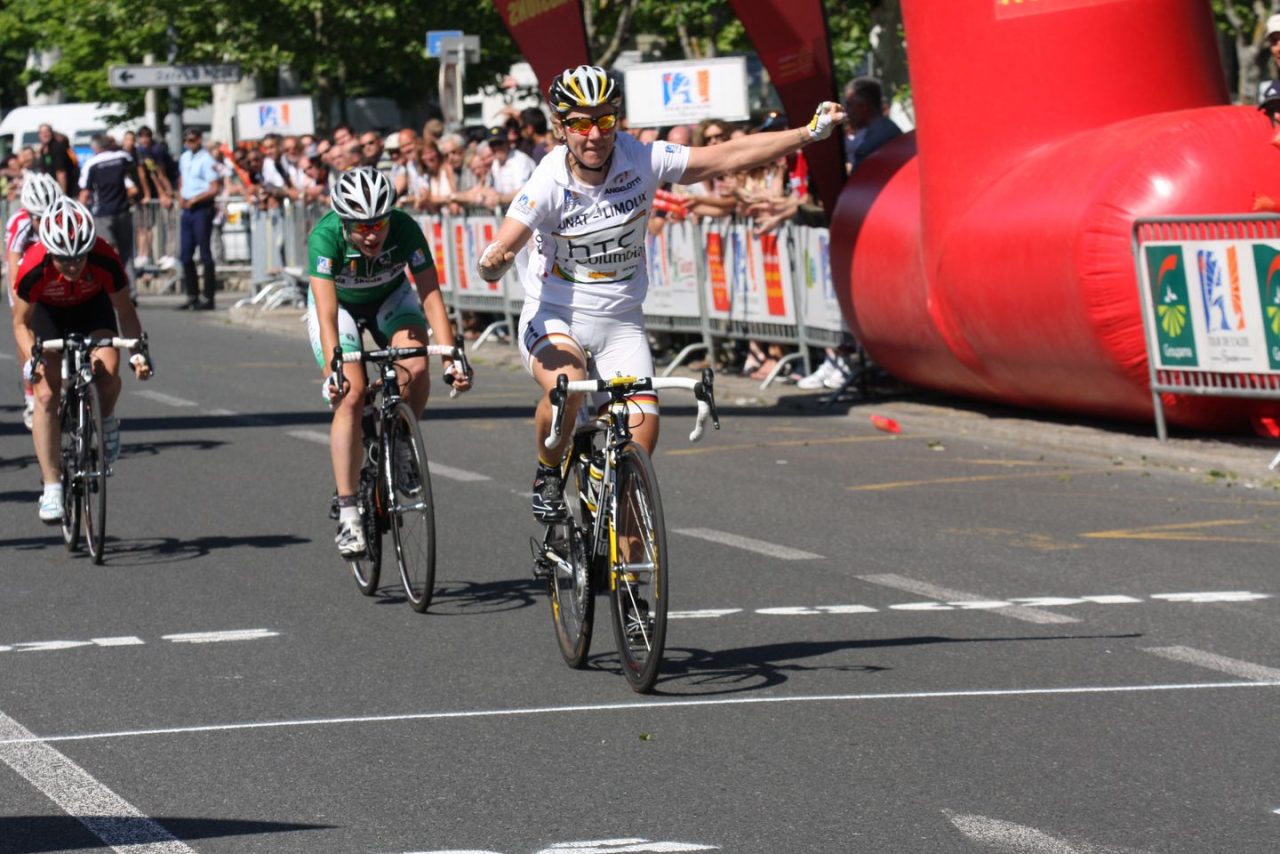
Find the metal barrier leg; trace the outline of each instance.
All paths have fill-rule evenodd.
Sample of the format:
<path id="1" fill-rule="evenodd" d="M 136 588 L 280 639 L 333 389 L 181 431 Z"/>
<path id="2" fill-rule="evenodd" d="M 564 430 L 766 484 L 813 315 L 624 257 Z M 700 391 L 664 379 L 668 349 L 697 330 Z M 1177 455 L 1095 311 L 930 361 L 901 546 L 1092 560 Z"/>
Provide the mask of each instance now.
<path id="1" fill-rule="evenodd" d="M 1160 393 L 1152 391 L 1152 393 L 1157 434 L 1158 440 L 1162 442 L 1167 441 L 1167 430 Z"/>
<path id="2" fill-rule="evenodd" d="M 794 353 L 788 354 L 777 360 L 777 363 L 760 385 L 761 390 L 765 389 L 792 363 L 797 360 L 802 360 L 806 357 L 803 351 L 798 351 Z"/>
<path id="3" fill-rule="evenodd" d="M 666 377 L 670 376 L 684 361 L 688 357 L 695 352 L 705 352 L 709 351 L 709 345 L 704 342 L 696 342 L 685 346 L 682 350 L 681 349 L 663 371 L 661 376 Z"/>
<path id="4" fill-rule="evenodd" d="M 499 320 L 491 323 L 479 334 L 472 345 L 472 349 L 477 350 L 487 341 L 490 336 L 499 336 L 499 330 L 508 330 L 506 334 L 510 335 L 508 324 L 506 320 Z"/>

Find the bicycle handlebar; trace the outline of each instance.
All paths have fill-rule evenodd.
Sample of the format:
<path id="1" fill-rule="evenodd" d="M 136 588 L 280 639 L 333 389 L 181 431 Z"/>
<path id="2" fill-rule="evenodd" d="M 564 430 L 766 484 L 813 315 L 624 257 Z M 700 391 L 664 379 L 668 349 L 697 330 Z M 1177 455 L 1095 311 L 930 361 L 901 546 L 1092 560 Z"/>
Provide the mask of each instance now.
<path id="1" fill-rule="evenodd" d="M 697 411 L 694 428 L 688 437 L 691 442 L 697 442 L 702 436 L 706 419 L 711 417 L 714 428 L 720 430 L 720 424 L 714 398 L 714 372 L 709 368 L 704 370 L 700 379 L 672 377 L 618 377 L 610 379 L 592 379 L 572 381 L 564 374 L 558 375 L 556 387 L 550 391 L 552 406 L 552 418 L 551 433 L 543 443 L 549 449 L 557 446 L 561 440 L 563 427 L 564 407 L 568 394 L 581 393 L 608 392 L 615 400 L 634 392 L 678 388 L 692 391 L 697 402 Z"/>
<path id="2" fill-rule="evenodd" d="M 101 338 L 90 338 L 79 336 L 42 340 L 37 336 L 32 347 L 31 360 L 32 364 L 40 362 L 44 351 L 63 351 L 70 345 L 82 348 L 86 351 L 107 347 L 137 349 L 146 361 L 152 376 L 156 372 L 150 355 L 147 333 L 143 332 L 136 338 L 107 337 Z"/>
<path id="3" fill-rule="evenodd" d="M 363 350 L 343 353 L 340 346 L 335 346 L 330 365 L 333 375 L 330 379 L 330 383 L 339 387 L 342 382 L 341 365 L 347 363 L 358 363 L 394 361 L 409 358 L 439 356 L 453 359 L 465 376 L 470 376 L 473 372 L 463 346 L 433 344 L 409 348 L 393 347 L 367 351 Z M 452 386 L 455 379 L 454 374 L 446 372 L 443 376 L 444 381 Z M 456 389 L 451 389 L 450 398 L 456 398 L 458 393 Z"/>

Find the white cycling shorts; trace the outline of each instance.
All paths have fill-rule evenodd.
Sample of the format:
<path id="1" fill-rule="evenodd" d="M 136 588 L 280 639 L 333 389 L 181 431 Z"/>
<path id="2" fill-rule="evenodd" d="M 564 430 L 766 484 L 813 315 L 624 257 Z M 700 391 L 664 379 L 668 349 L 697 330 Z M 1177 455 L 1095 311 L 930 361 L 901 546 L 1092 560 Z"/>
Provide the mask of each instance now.
<path id="1" fill-rule="evenodd" d="M 519 322 L 519 346 L 524 367 L 532 374 L 532 362 L 544 348 L 555 345 L 573 347 L 588 355 L 588 372 L 590 377 L 601 379 L 617 376 L 653 377 L 652 356 L 644 326 L 642 309 L 638 307 L 612 316 L 591 315 L 566 307 L 525 300 Z M 641 392 L 627 397 L 632 406 L 644 413 L 657 417 L 659 410 L 657 392 Z M 592 396 L 592 409 L 599 411 L 609 400 L 608 393 L 598 393 Z"/>

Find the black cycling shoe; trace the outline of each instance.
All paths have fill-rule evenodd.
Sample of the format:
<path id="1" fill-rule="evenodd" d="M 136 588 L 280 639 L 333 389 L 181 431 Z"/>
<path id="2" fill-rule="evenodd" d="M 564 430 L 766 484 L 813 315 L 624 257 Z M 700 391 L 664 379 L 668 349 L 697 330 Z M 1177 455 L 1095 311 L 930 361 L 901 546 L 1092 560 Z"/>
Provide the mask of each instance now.
<path id="1" fill-rule="evenodd" d="M 532 488 L 531 509 L 536 520 L 544 524 L 556 523 L 566 521 L 569 517 L 568 507 L 563 497 L 564 484 L 558 468 L 547 467 L 539 465 L 536 471 Z"/>

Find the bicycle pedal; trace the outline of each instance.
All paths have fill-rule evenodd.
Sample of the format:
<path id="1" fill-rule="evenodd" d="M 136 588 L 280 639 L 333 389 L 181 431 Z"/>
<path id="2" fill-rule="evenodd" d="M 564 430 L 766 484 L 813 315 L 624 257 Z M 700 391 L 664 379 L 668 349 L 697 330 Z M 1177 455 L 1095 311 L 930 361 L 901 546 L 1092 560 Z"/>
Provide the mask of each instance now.
<path id="1" fill-rule="evenodd" d="M 553 570 L 550 564 L 542 561 L 535 560 L 532 567 L 532 574 L 536 581 L 547 581 L 551 579 L 553 575 Z"/>

